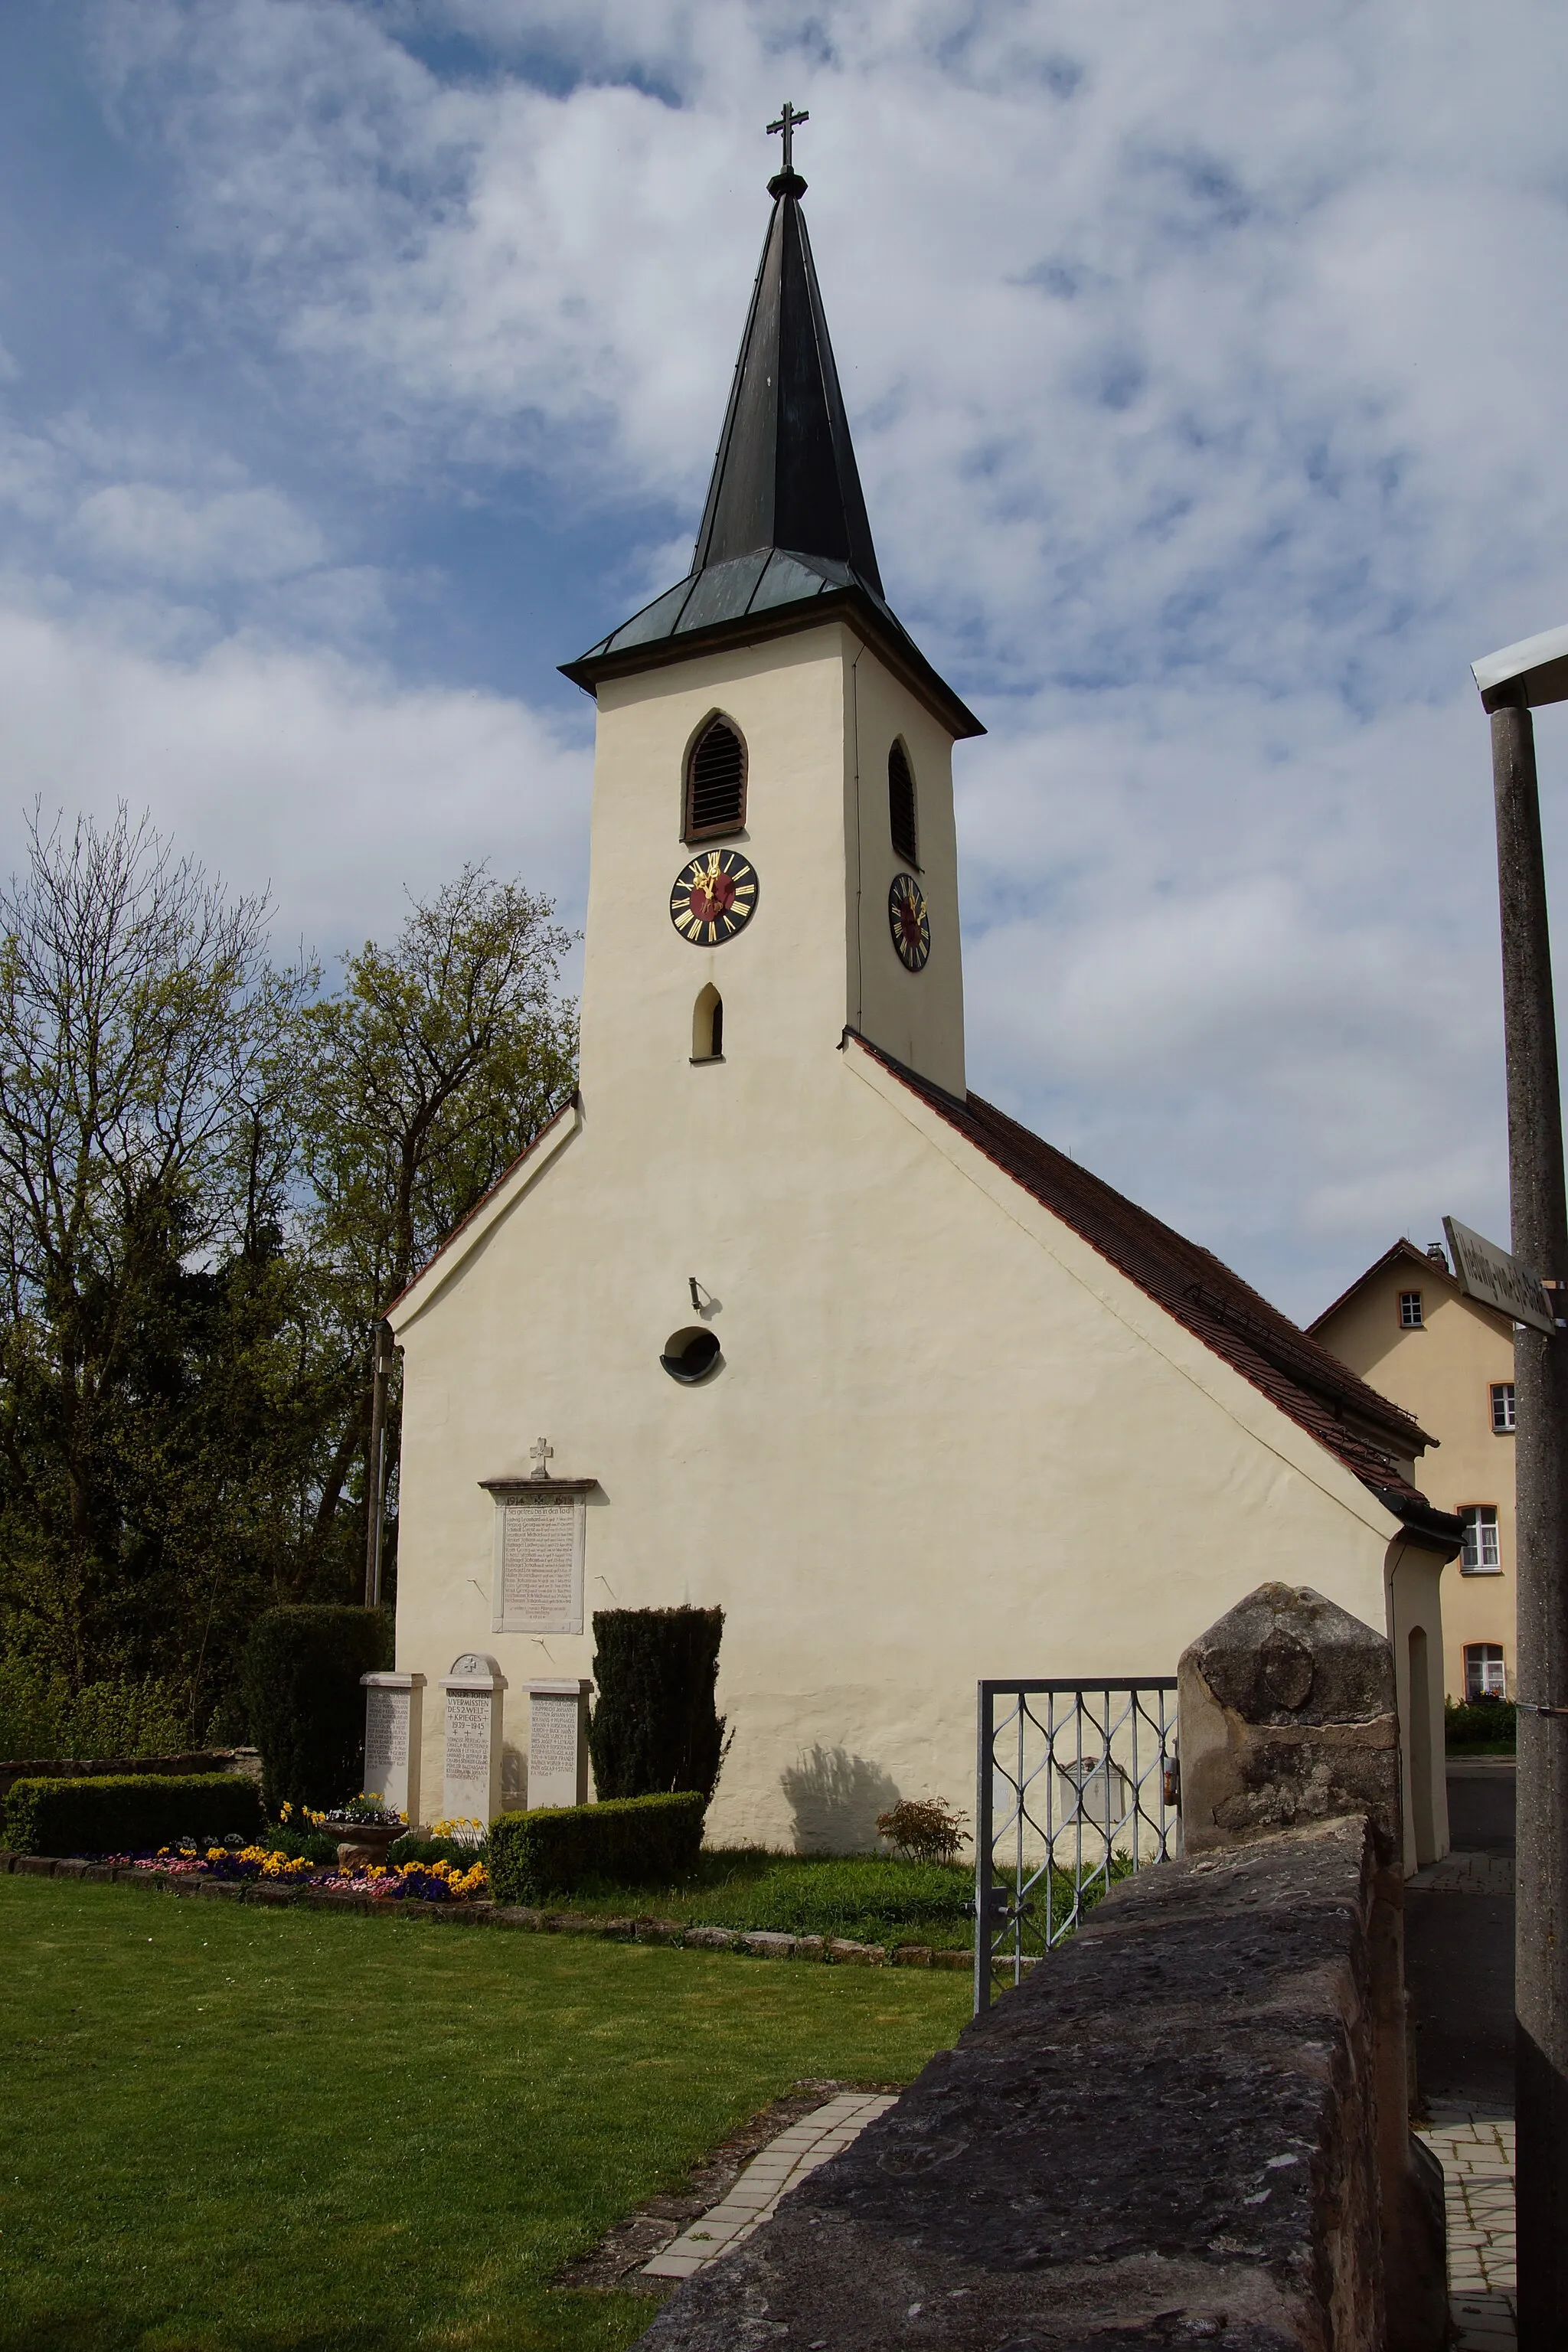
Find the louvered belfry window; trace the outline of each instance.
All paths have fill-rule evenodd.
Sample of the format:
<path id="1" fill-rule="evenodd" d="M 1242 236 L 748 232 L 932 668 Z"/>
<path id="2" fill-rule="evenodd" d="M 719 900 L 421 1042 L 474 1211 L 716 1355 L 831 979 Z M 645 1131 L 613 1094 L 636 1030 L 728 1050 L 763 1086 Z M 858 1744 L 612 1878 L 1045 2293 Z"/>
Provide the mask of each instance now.
<path id="1" fill-rule="evenodd" d="M 739 831 L 745 822 L 746 751 L 737 730 L 724 719 L 715 717 L 703 730 L 690 754 L 688 769 L 684 836 L 688 841 Z"/>
<path id="2" fill-rule="evenodd" d="M 915 786 L 908 758 L 901 743 L 894 742 L 889 756 L 889 796 L 890 835 L 894 854 L 907 867 L 919 868 Z"/>

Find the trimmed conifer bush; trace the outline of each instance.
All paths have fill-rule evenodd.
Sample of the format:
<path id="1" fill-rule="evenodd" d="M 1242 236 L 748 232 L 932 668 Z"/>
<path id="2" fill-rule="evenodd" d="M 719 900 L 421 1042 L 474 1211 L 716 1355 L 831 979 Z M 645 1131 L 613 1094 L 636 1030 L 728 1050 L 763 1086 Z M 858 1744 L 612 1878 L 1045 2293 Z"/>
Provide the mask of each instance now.
<path id="1" fill-rule="evenodd" d="M 695 1868 L 701 1843 L 707 1799 L 697 1792 L 676 1792 L 570 1808 L 545 1808 L 501 1814 L 489 1825 L 489 1878 L 493 1899 L 501 1904 L 534 1904 L 553 1894 L 565 1893 L 587 1880 L 604 1880 L 627 1885 L 668 1884 L 687 1876 Z"/>
<path id="2" fill-rule="evenodd" d="M 275 1814 L 283 1801 L 324 1809 L 342 1802 L 362 1791 L 366 1696 L 359 1683 L 363 1673 L 389 1669 L 393 1657 L 392 1624 L 388 1613 L 353 1607 L 294 1606 L 268 1611 L 255 1622 L 244 1655 L 240 1685 L 247 1717 L 263 1764 L 263 1791 L 268 1811 Z"/>
<path id="3" fill-rule="evenodd" d="M 231 1833 L 253 1837 L 262 1827 L 261 1793 L 254 1781 L 243 1775 L 195 1774 L 19 1779 L 11 1787 L 5 1809 L 5 1843 L 13 1852 L 61 1857 L 137 1852 L 159 1847 L 184 1837 L 221 1839 Z"/>
<path id="4" fill-rule="evenodd" d="M 602 1801 L 693 1790 L 710 1801 L 723 1757 L 725 1721 L 716 1712 L 714 1696 L 724 1612 L 720 1609 L 682 1608 L 595 1612 L 593 1621 L 595 1646 L 593 1672 L 598 1696 L 586 1729 L 596 1794 Z"/>

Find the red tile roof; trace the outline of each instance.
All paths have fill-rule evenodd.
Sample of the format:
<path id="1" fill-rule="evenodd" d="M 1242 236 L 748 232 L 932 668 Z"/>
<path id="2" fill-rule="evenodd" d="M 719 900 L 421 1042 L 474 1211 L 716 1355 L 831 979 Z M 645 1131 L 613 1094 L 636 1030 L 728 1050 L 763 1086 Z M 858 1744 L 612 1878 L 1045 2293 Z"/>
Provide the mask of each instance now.
<path id="1" fill-rule="evenodd" d="M 1374 1276 L 1401 1261 L 1417 1267 L 1425 1276 L 1439 1283 L 1457 1294 L 1461 1288 L 1446 1263 L 1440 1263 L 1407 1238 L 1402 1236 L 1377 1260 L 1362 1273 L 1343 1292 L 1306 1328 L 1315 1338 L 1342 1308 L 1356 1297 Z"/>
<path id="2" fill-rule="evenodd" d="M 1377 1392 L 1205 1249 L 1188 1240 L 973 1092 L 961 1099 L 922 1078 L 866 1039 L 854 1040 L 995 1165 L 1030 1193 L 1341 1461 L 1394 1511 L 1446 1540 L 1449 1532 L 1448 1516 L 1436 1511 L 1399 1468 L 1399 1461 L 1435 1443 L 1408 1413 Z"/>

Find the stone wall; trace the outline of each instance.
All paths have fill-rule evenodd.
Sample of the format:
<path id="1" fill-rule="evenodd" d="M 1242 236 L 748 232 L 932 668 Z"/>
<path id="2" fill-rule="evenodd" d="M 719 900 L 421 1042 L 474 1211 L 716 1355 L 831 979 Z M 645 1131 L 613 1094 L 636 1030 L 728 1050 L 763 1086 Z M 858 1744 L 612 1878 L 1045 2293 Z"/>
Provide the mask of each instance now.
<path id="1" fill-rule="evenodd" d="M 1447 2337 L 1441 2175 L 1408 2132 L 1403 2009 L 1398 1752 L 1388 1643 L 1312 1591 L 1264 1586 L 1188 1650 L 1182 1662 L 1181 1738 L 1185 1860 L 1150 1868 L 1114 1889 L 1077 1935 L 980 2018 L 850 2147 L 795 2189 L 764 2229 L 683 2284 L 641 2342 L 656 2352 L 1064 2352 L 1207 2343 L 1225 2352 L 1437 2352 Z"/>
<path id="2" fill-rule="evenodd" d="M 972 2025 L 851 2147 L 812 2176 L 743 2248 L 688 2281 L 642 2340 L 648 2351 L 908 2352 L 926 2344 L 947 2352 L 1068 2352 L 1068 2347 L 1210 2343 L 1225 2352 L 1382 2352 L 1387 2337 L 1380 2252 L 1369 1932 L 1379 1864 L 1366 1823 L 1350 1820 L 1208 1859 L 1155 1868 L 1118 1887 L 1072 1941 Z"/>

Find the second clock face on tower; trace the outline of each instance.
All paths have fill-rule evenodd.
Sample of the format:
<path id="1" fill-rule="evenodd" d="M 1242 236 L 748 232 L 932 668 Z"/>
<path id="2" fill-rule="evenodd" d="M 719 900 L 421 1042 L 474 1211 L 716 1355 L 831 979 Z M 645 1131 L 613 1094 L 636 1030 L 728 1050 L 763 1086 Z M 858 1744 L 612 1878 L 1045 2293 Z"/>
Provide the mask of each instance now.
<path id="1" fill-rule="evenodd" d="M 899 957 L 908 970 L 918 972 L 926 965 L 931 950 L 931 925 L 928 907 L 917 878 L 906 871 L 895 876 L 889 893 L 889 920 L 892 940 Z"/>
<path id="2" fill-rule="evenodd" d="M 680 870 L 672 887 L 669 904 L 670 919 L 678 931 L 692 944 L 712 947 L 732 939 L 749 920 L 757 904 L 758 876 L 749 861 L 734 850 L 713 850 L 698 854 Z"/>

